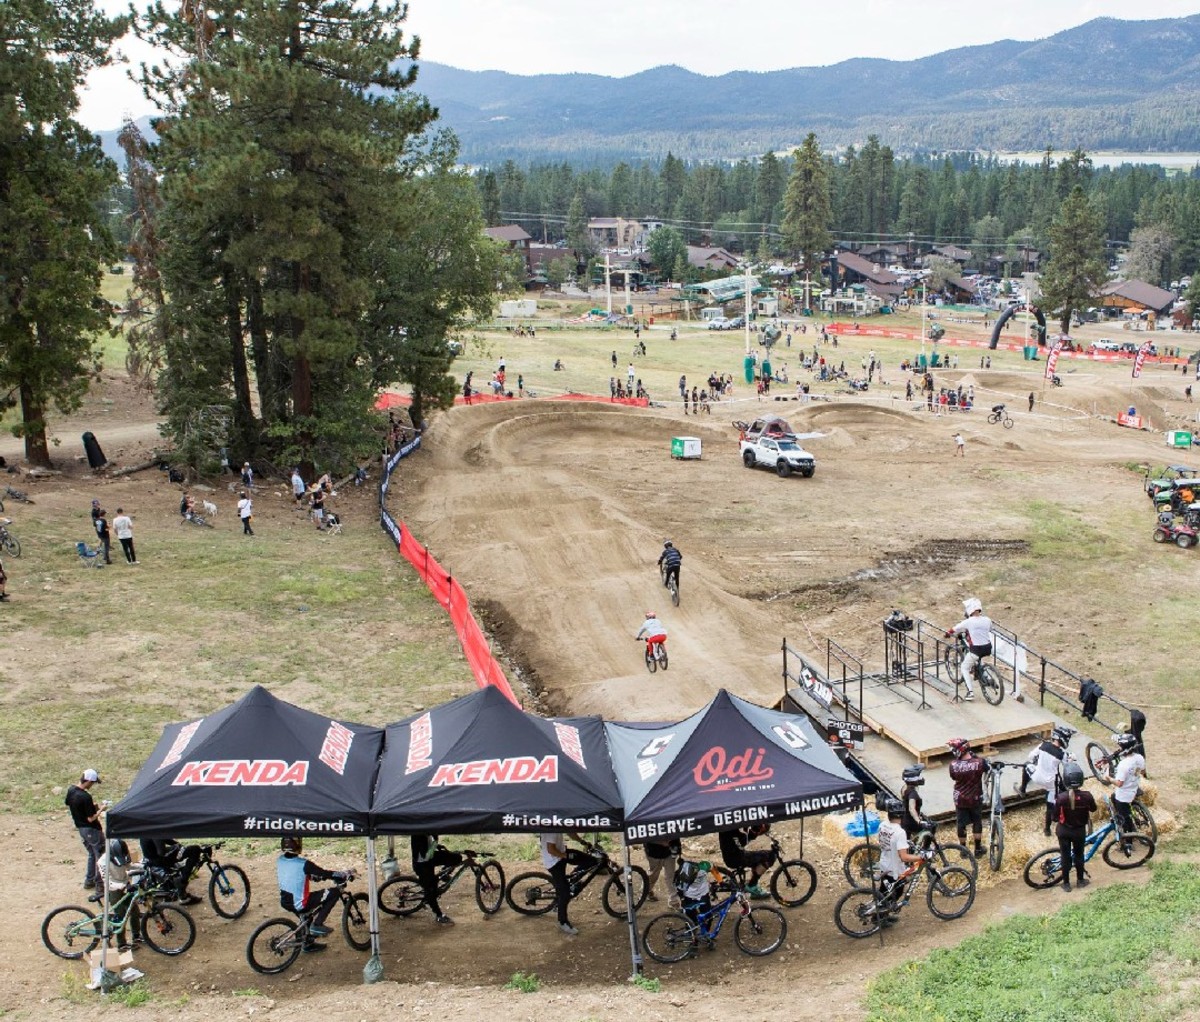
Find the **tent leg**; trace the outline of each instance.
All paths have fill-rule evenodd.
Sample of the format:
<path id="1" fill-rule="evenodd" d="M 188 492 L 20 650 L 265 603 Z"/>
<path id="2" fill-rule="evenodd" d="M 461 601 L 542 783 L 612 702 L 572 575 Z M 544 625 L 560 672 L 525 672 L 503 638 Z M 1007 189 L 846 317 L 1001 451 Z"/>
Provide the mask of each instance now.
<path id="1" fill-rule="evenodd" d="M 369 923 L 371 938 L 371 955 L 363 971 L 365 984 L 377 982 L 383 978 L 383 970 L 380 953 L 378 906 L 378 886 L 376 868 L 374 838 L 369 836 L 366 840 L 366 852 L 368 881 L 369 915 Z"/>
<path id="2" fill-rule="evenodd" d="M 395 856 L 395 839 L 394 835 L 389 835 L 387 839 L 387 850 L 385 858 L 381 861 L 380 868 L 386 881 L 398 874 L 399 866 Z"/>
<path id="3" fill-rule="evenodd" d="M 643 974 L 643 961 L 638 940 L 636 914 L 632 889 L 632 880 L 630 849 L 629 843 L 624 843 L 624 860 L 623 877 L 624 881 L 631 952 L 632 973 L 628 980 L 632 982 Z"/>

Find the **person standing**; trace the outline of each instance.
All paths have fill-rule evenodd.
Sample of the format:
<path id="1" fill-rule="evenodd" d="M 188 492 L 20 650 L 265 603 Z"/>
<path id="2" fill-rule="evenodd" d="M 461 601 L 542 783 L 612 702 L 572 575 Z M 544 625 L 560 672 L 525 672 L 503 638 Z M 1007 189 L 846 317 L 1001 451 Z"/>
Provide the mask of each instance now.
<path id="1" fill-rule="evenodd" d="M 1075 731 L 1067 725 L 1061 723 L 1053 728 L 1049 739 L 1041 743 L 1027 758 L 1018 790 L 1021 794 L 1025 793 L 1030 782 L 1047 790 L 1043 830 L 1044 836 L 1050 836 L 1052 823 L 1055 818 L 1056 797 L 1064 790 L 1064 770 L 1070 759 L 1067 749 Z"/>
<path id="2" fill-rule="evenodd" d="M 948 770 L 953 783 L 953 799 L 955 807 L 958 841 L 966 845 L 967 823 L 971 824 L 974 840 L 974 854 L 979 857 L 986 853 L 982 841 L 982 781 L 985 770 L 985 762 L 973 753 L 965 739 L 954 738 L 946 742 L 953 758 Z"/>
<path id="3" fill-rule="evenodd" d="M 239 517 L 242 523 L 244 535 L 254 535 L 251 525 L 252 516 L 253 514 L 252 501 L 247 491 L 242 491 L 237 507 Z"/>
<path id="4" fill-rule="evenodd" d="M 611 362 L 614 373 L 617 369 L 618 361 L 617 353 L 614 349 L 611 354 Z"/>
<path id="5" fill-rule="evenodd" d="M 6 591 L 7 577 L 2 561 L 0 561 L 0 601 L 8 602 L 9 597 Z"/>
<path id="6" fill-rule="evenodd" d="M 574 832 L 541 833 L 539 840 L 543 865 L 550 875 L 556 894 L 557 920 L 560 930 L 568 936 L 575 936 L 579 932 L 569 921 L 568 910 L 571 894 L 566 872 L 568 865 L 586 858 L 586 854 L 570 848 L 566 845 L 566 836 L 584 844 L 580 837 Z"/>
<path id="7" fill-rule="evenodd" d="M 93 508 L 93 523 L 99 540 L 103 548 L 104 560 L 105 564 L 111 565 L 110 553 L 111 545 L 111 535 L 106 510 Z"/>
<path id="8" fill-rule="evenodd" d="M 901 798 L 904 809 L 902 826 L 910 841 L 924 828 L 923 801 L 919 789 L 925 782 L 923 777 L 924 765 L 916 764 L 905 769 L 902 773 L 903 788 Z"/>
<path id="9" fill-rule="evenodd" d="M 673 861 L 683 853 L 678 840 L 668 844 L 661 844 L 653 842 L 645 842 L 644 847 L 647 863 L 647 899 L 653 901 L 660 900 L 655 890 L 660 874 L 665 876 L 668 902 L 674 897 L 675 865 Z"/>
<path id="10" fill-rule="evenodd" d="M 634 366 L 631 361 L 628 365 L 626 376 L 627 376 L 627 390 L 632 392 L 634 388 L 634 383 L 636 374 Z"/>
<path id="11" fill-rule="evenodd" d="M 523 374 L 519 373 L 517 383 L 517 390 L 518 396 L 523 398 L 524 394 L 523 378 Z"/>
<path id="12" fill-rule="evenodd" d="M 113 522 L 113 528 L 120 543 L 127 563 L 138 565 L 134 548 L 132 521 L 122 508 L 118 507 L 116 517 Z"/>
<path id="13" fill-rule="evenodd" d="M 913 398 L 913 391 L 911 378 L 906 383 L 905 401 L 911 402 Z"/>
<path id="14" fill-rule="evenodd" d="M 306 486 L 299 472 L 298 467 L 294 467 L 291 477 L 291 483 L 295 502 L 298 506 L 303 500 L 306 493 Z"/>
<path id="15" fill-rule="evenodd" d="M 1033 411 L 1035 403 L 1035 394 L 1032 390 L 1028 395 L 1028 411 L 1031 412 Z"/>
<path id="16" fill-rule="evenodd" d="M 98 860 L 104 853 L 104 836 L 100 818 L 106 803 L 97 806 L 90 791 L 94 785 L 102 783 L 96 770 L 90 768 L 83 771 L 79 782 L 68 787 L 64 801 L 70 812 L 73 821 L 87 854 L 84 883 L 84 888 L 102 893 L 104 888 L 97 867 Z"/>
<path id="17" fill-rule="evenodd" d="M 248 461 L 243 464 L 241 472 L 241 480 L 244 488 L 249 492 L 253 492 L 253 469 Z"/>
<path id="18" fill-rule="evenodd" d="M 458 866 L 462 861 L 463 856 L 440 845 L 436 834 L 412 834 L 410 841 L 413 871 L 417 878 L 424 894 L 425 902 L 430 908 L 434 915 L 436 923 L 442 925 L 454 925 L 453 919 L 442 911 L 437 898 L 438 888 L 436 870 L 443 866 Z"/>
<path id="19" fill-rule="evenodd" d="M 1063 781 L 1067 789 L 1056 796 L 1055 813 L 1057 821 L 1056 833 L 1059 845 L 1062 880 L 1062 890 L 1069 893 L 1072 889 L 1071 882 L 1071 869 L 1074 862 L 1077 886 L 1084 889 L 1089 883 L 1084 871 L 1084 846 L 1091 814 L 1096 808 L 1094 797 L 1089 791 L 1081 790 L 1084 782 L 1083 770 L 1079 764 L 1073 762 L 1066 765 L 1063 771 Z"/>
<path id="20" fill-rule="evenodd" d="M 1132 816 L 1131 805 L 1138 795 L 1141 777 L 1145 772 L 1145 759 L 1137 749 L 1140 740 L 1131 733 L 1124 733 L 1117 737 L 1117 746 L 1121 753 L 1120 761 L 1111 773 L 1100 778 L 1106 785 L 1116 787 L 1112 799 L 1113 808 L 1123 837 L 1136 832 Z M 1122 841 L 1122 847 L 1128 851 L 1127 842 Z"/>
<path id="21" fill-rule="evenodd" d="M 953 437 L 956 447 L 955 456 L 965 457 L 965 441 L 960 432 L 956 432 Z"/>

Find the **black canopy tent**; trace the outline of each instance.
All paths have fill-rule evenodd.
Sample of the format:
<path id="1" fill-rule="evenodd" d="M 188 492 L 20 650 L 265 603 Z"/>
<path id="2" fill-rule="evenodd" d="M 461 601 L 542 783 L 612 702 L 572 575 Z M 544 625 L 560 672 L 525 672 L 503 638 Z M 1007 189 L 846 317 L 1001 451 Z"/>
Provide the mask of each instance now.
<path id="1" fill-rule="evenodd" d="M 108 811 L 107 830 L 110 837 L 153 837 L 162 838 L 296 836 L 369 837 L 370 803 L 384 737 L 383 728 L 344 722 L 294 706 L 256 685 L 246 696 L 226 708 L 196 720 L 168 725 L 123 799 Z M 367 968 L 380 973 L 374 844 L 366 841 L 373 958 Z"/>
<path id="2" fill-rule="evenodd" d="M 566 830 L 611 831 L 622 829 L 621 797 L 612 771 L 602 719 L 595 717 L 549 719 L 533 715 L 512 704 L 497 688 L 488 687 L 388 726 L 372 810 L 371 827 L 376 834 L 435 833 L 530 833 Z"/>

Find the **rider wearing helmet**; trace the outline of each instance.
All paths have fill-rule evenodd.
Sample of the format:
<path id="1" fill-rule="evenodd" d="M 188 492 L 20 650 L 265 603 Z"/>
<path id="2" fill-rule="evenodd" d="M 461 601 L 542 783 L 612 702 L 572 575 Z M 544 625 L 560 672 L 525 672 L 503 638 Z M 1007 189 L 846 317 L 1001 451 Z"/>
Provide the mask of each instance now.
<path id="1" fill-rule="evenodd" d="M 965 618 L 944 634 L 947 638 L 965 632 L 967 637 L 968 653 L 962 660 L 960 668 L 961 676 L 967 692 L 965 699 L 969 701 L 974 699 L 972 682 L 974 669 L 981 658 L 991 655 L 992 649 L 991 639 L 992 631 L 992 620 L 983 614 L 981 601 L 973 597 L 963 601 Z"/>
<path id="2" fill-rule="evenodd" d="M 653 646 L 656 642 L 665 644 L 667 636 L 666 626 L 658 619 L 655 611 L 647 610 L 643 624 L 635 637 L 636 639 L 645 638 L 647 655 L 653 655 Z"/>
<path id="3" fill-rule="evenodd" d="M 681 553 L 674 546 L 671 540 L 664 540 L 664 546 L 657 563 L 661 569 L 665 564 L 666 572 L 663 583 L 669 587 L 670 578 L 674 578 L 677 590 L 679 586 L 679 575 L 682 559 Z"/>
<path id="4" fill-rule="evenodd" d="M 304 947 L 305 952 L 317 952 L 325 949 L 325 945 L 310 939 L 329 935 L 333 931 L 323 923 L 339 900 L 339 889 L 335 886 L 310 890 L 310 879 L 342 881 L 346 874 L 326 870 L 302 856 L 302 839 L 297 836 L 285 836 L 280 841 L 281 853 L 277 859 L 277 876 L 280 893 L 280 902 L 284 910 L 297 914 L 306 913 L 310 915 L 309 938 Z"/>
<path id="5" fill-rule="evenodd" d="M 967 824 L 970 823 L 974 838 L 974 852 L 977 857 L 984 854 L 982 839 L 982 810 L 983 796 L 982 783 L 986 765 L 984 760 L 974 755 L 966 739 L 953 738 L 946 742 L 953 758 L 949 766 L 949 773 L 954 784 L 953 797 L 956 810 L 956 821 L 958 840 L 965 845 L 966 841 Z"/>
<path id="6" fill-rule="evenodd" d="M 1116 742 L 1121 754 L 1119 764 L 1107 775 L 1100 778 L 1106 785 L 1115 786 L 1117 790 L 1113 794 L 1113 806 L 1122 834 L 1132 834 L 1135 830 L 1132 818 L 1131 805 L 1137 796 L 1139 788 L 1139 778 L 1145 773 L 1145 759 L 1137 749 L 1139 743 L 1137 736 L 1131 733 L 1124 733 L 1116 737 Z"/>
<path id="7" fill-rule="evenodd" d="M 719 844 L 725 866 L 732 870 L 743 869 L 751 869 L 751 881 L 746 890 L 752 899 L 761 899 L 770 896 L 759 887 L 759 879 L 773 863 L 775 858 L 775 850 L 746 850 L 746 845 L 756 838 L 769 832 L 769 823 L 758 823 L 749 826 L 724 830 L 719 832 Z"/>
<path id="8" fill-rule="evenodd" d="M 924 765 L 916 764 L 905 769 L 901 775 L 904 786 L 901 796 L 903 808 L 902 825 L 906 834 L 910 840 L 922 829 L 923 816 L 922 811 L 923 801 L 918 789 L 926 783 L 923 775 Z"/>
<path id="9" fill-rule="evenodd" d="M 1057 797 L 1064 789 L 1062 774 L 1063 767 L 1071 760 L 1066 748 L 1076 731 L 1067 725 L 1059 724 L 1053 728 L 1050 739 L 1041 743 L 1027 758 L 1023 777 L 1018 789 L 1023 795 L 1030 782 L 1047 790 L 1043 834 L 1049 837 L 1051 825 L 1055 818 L 1055 806 Z"/>
<path id="10" fill-rule="evenodd" d="M 1071 892 L 1071 866 L 1074 861 L 1077 887 L 1086 887 L 1089 882 L 1084 873 L 1084 845 L 1091 813 L 1097 808 L 1092 793 L 1082 789 L 1084 774 L 1080 765 L 1073 761 L 1065 764 L 1062 770 L 1062 778 L 1065 788 L 1055 799 L 1056 829 L 1060 852 L 1062 890 Z"/>
<path id="11" fill-rule="evenodd" d="M 888 798 L 883 802 L 882 808 L 888 818 L 880 823 L 877 836 L 880 852 L 881 889 L 886 893 L 897 879 L 905 870 L 907 864 L 920 861 L 922 856 L 912 850 L 907 833 L 902 825 L 902 821 L 905 814 L 905 805 L 900 799 Z M 893 919 L 887 918 L 884 922 L 891 923 Z"/>

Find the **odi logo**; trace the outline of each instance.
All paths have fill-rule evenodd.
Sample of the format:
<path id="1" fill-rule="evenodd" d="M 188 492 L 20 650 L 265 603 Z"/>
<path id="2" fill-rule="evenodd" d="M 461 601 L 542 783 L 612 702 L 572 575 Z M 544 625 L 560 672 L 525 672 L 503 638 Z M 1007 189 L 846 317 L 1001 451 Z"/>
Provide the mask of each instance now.
<path id="1" fill-rule="evenodd" d="M 763 748 L 750 748 L 731 756 L 724 747 L 714 746 L 699 758 L 693 770 L 693 778 L 698 788 L 703 792 L 710 793 L 765 783 L 773 777 L 774 769 L 763 764 L 767 749 Z"/>

